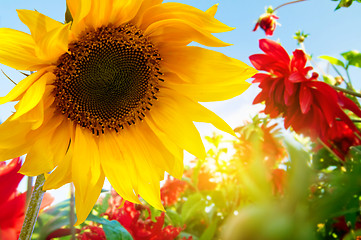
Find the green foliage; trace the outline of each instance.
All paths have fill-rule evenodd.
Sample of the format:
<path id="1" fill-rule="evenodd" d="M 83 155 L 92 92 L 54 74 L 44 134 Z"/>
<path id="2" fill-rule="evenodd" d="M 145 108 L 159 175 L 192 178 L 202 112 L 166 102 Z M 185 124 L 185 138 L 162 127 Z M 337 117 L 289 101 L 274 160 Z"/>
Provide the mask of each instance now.
<path id="1" fill-rule="evenodd" d="M 361 68 L 361 53 L 355 50 L 350 50 L 352 51 L 345 52 L 341 54 L 347 62 L 346 68 L 351 65 L 357 67 Z"/>
<path id="2" fill-rule="evenodd" d="M 70 225 L 69 218 L 70 211 L 69 204 L 69 200 L 65 200 L 65 201 L 59 203 L 44 211 L 39 215 L 33 234 L 33 239 L 38 240 L 46 240 L 49 234 L 56 230 Z"/>
<path id="3" fill-rule="evenodd" d="M 354 1 L 357 2 L 361 3 L 361 0 L 331 0 L 334 1 L 339 1 L 339 3 L 335 9 L 336 10 L 340 9 L 341 7 L 345 7 L 347 8 L 351 6 Z"/>

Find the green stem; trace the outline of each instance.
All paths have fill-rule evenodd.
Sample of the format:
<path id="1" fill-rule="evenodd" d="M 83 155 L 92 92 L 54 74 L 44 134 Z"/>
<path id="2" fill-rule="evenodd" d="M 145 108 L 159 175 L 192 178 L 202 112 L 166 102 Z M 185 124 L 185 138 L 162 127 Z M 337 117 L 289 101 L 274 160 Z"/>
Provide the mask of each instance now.
<path id="1" fill-rule="evenodd" d="M 353 91 L 351 90 L 346 89 L 331 85 L 330 86 L 336 90 L 346 93 L 353 96 L 361 98 L 361 94 Z"/>
<path id="2" fill-rule="evenodd" d="M 319 143 L 333 155 L 334 155 L 334 156 L 338 161 L 340 163 L 343 165 L 343 160 L 329 147 L 320 139 L 319 138 L 317 139 Z"/>
<path id="3" fill-rule="evenodd" d="M 45 183 L 45 178 L 43 174 L 42 174 L 37 177 L 33 192 L 31 197 L 24 221 L 19 238 L 19 240 L 30 240 L 36 223 L 40 208 L 41 204 L 45 191 L 43 191 L 44 181 Z"/>
<path id="4" fill-rule="evenodd" d="M 352 86 L 351 79 L 347 68 L 345 68 L 346 73 L 348 80 L 348 81 L 347 85 L 350 90 L 354 90 Z"/>

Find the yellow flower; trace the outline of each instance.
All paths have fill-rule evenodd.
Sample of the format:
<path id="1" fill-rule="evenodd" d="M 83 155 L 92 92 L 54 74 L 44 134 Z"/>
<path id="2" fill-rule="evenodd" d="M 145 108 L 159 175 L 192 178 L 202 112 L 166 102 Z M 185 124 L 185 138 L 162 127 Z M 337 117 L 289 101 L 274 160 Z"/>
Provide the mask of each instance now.
<path id="1" fill-rule="evenodd" d="M 26 160 L 20 172 L 32 176 L 48 172 L 44 188 L 52 190 L 72 181 L 76 189 L 77 224 L 84 221 L 97 200 L 106 177 L 118 193 L 128 201 L 139 202 L 138 195 L 158 209 L 162 209 L 159 181 L 163 179 L 165 171 L 178 178 L 183 174 L 183 149 L 200 158 L 206 154 L 199 134 L 192 121 L 207 122 L 224 131 L 233 134 L 232 129 L 219 117 L 198 103 L 225 100 L 241 94 L 249 85 L 245 80 L 254 74 L 255 70 L 240 61 L 211 50 L 187 45 L 194 41 L 206 46 L 218 47 L 229 46 L 211 34 L 233 30 L 214 18 L 217 5 L 205 12 L 181 3 L 164 3 L 160 0 L 68 0 L 67 2 L 73 21 L 67 24 L 60 23 L 36 11 L 18 10 L 19 19 L 30 28 L 31 35 L 4 27 L 0 29 L 0 62 L 16 69 L 36 71 L 20 82 L 4 97 L 0 97 L 0 104 L 12 101 L 19 101 L 15 107 L 16 112 L 0 125 L 0 161 L 27 154 Z"/>

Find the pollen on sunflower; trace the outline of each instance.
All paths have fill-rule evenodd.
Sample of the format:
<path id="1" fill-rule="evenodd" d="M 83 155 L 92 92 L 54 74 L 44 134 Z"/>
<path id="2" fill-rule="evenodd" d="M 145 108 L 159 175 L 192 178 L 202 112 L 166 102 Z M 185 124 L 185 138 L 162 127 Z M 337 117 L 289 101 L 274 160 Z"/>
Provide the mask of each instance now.
<path id="1" fill-rule="evenodd" d="M 164 3 L 160 0 L 103 1 L 99 0 L 68 0 L 67 3 L 73 22 L 62 24 L 36 11 L 18 10 L 20 20 L 29 27 L 31 35 L 7 28 L 0 28 L 0 62 L 16 69 L 35 71 L 31 75 L 22 80 L 5 96 L 0 98 L 0 104 L 17 100 L 16 112 L 0 125 L 0 161 L 28 154 L 20 172 L 32 176 L 48 172 L 44 189 L 54 189 L 70 182 L 74 182 L 78 225 L 85 220 L 99 196 L 106 177 L 120 196 L 124 199 L 135 203 L 139 202 L 138 195 L 156 208 L 163 210 L 160 194 L 160 181 L 166 172 L 177 178 L 181 178 L 183 171 L 183 149 L 200 158 L 206 156 L 201 138 L 193 122 L 207 122 L 224 131 L 234 135 L 233 131 L 221 118 L 198 103 L 224 100 L 237 96 L 247 89 L 249 85 L 245 80 L 254 75 L 256 70 L 238 60 L 228 57 L 221 53 L 200 47 L 187 46 L 192 41 L 211 47 L 230 46 L 211 34 L 233 30 L 213 17 L 218 7 L 214 6 L 205 12 L 182 3 Z"/>

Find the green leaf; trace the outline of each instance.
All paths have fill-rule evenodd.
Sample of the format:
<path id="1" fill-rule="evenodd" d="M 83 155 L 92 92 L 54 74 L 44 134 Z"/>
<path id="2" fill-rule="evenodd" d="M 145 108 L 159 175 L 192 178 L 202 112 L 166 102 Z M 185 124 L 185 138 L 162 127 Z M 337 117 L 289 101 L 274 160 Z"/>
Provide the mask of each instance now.
<path id="1" fill-rule="evenodd" d="M 103 218 L 90 214 L 87 219 L 87 221 L 92 221 L 103 225 L 103 229 L 105 233 L 107 240 L 133 240 L 133 239 L 129 232 L 118 222 L 114 220 L 110 221 L 104 218 Z"/>
<path id="2" fill-rule="evenodd" d="M 341 54 L 348 62 L 348 65 L 352 65 L 360 68 L 361 66 L 361 53 L 355 50 L 350 50 L 352 51 L 345 52 Z"/>
<path id="3" fill-rule="evenodd" d="M 182 208 L 181 215 L 183 222 L 184 223 L 185 223 L 194 216 L 195 216 L 200 212 L 204 212 L 206 205 L 204 200 L 201 194 L 200 193 L 196 193 L 194 194 L 189 196 L 187 201 L 184 204 Z"/>
<path id="4" fill-rule="evenodd" d="M 129 233 L 118 221 L 112 220 L 111 222 L 110 220 L 107 224 L 103 224 L 103 229 L 105 233 L 107 239 L 112 240 L 131 240 L 133 239 L 131 235 Z"/>
<path id="5" fill-rule="evenodd" d="M 98 213 L 99 215 L 103 213 L 105 213 L 109 206 L 109 199 L 111 196 L 111 194 L 107 193 L 109 194 L 106 194 L 104 198 L 102 200 L 101 204 L 98 204 L 94 206 L 94 208 Z"/>
<path id="6" fill-rule="evenodd" d="M 217 228 L 218 226 L 218 219 L 217 219 L 213 221 L 212 222 L 208 227 L 203 233 L 199 239 L 200 240 L 206 240 L 213 239 L 214 236 Z"/>
<path id="7" fill-rule="evenodd" d="M 174 226 L 182 226 L 182 221 L 181 217 L 179 213 L 171 209 L 167 209 L 166 214 L 166 216 L 169 218 L 165 218 L 165 220 L 170 219 L 170 224 Z"/>
<path id="8" fill-rule="evenodd" d="M 340 60 L 336 58 L 329 56 L 324 55 L 319 57 L 319 58 L 326 60 L 331 63 L 331 64 L 340 66 L 344 68 L 345 68 L 345 67 L 344 63 Z"/>

